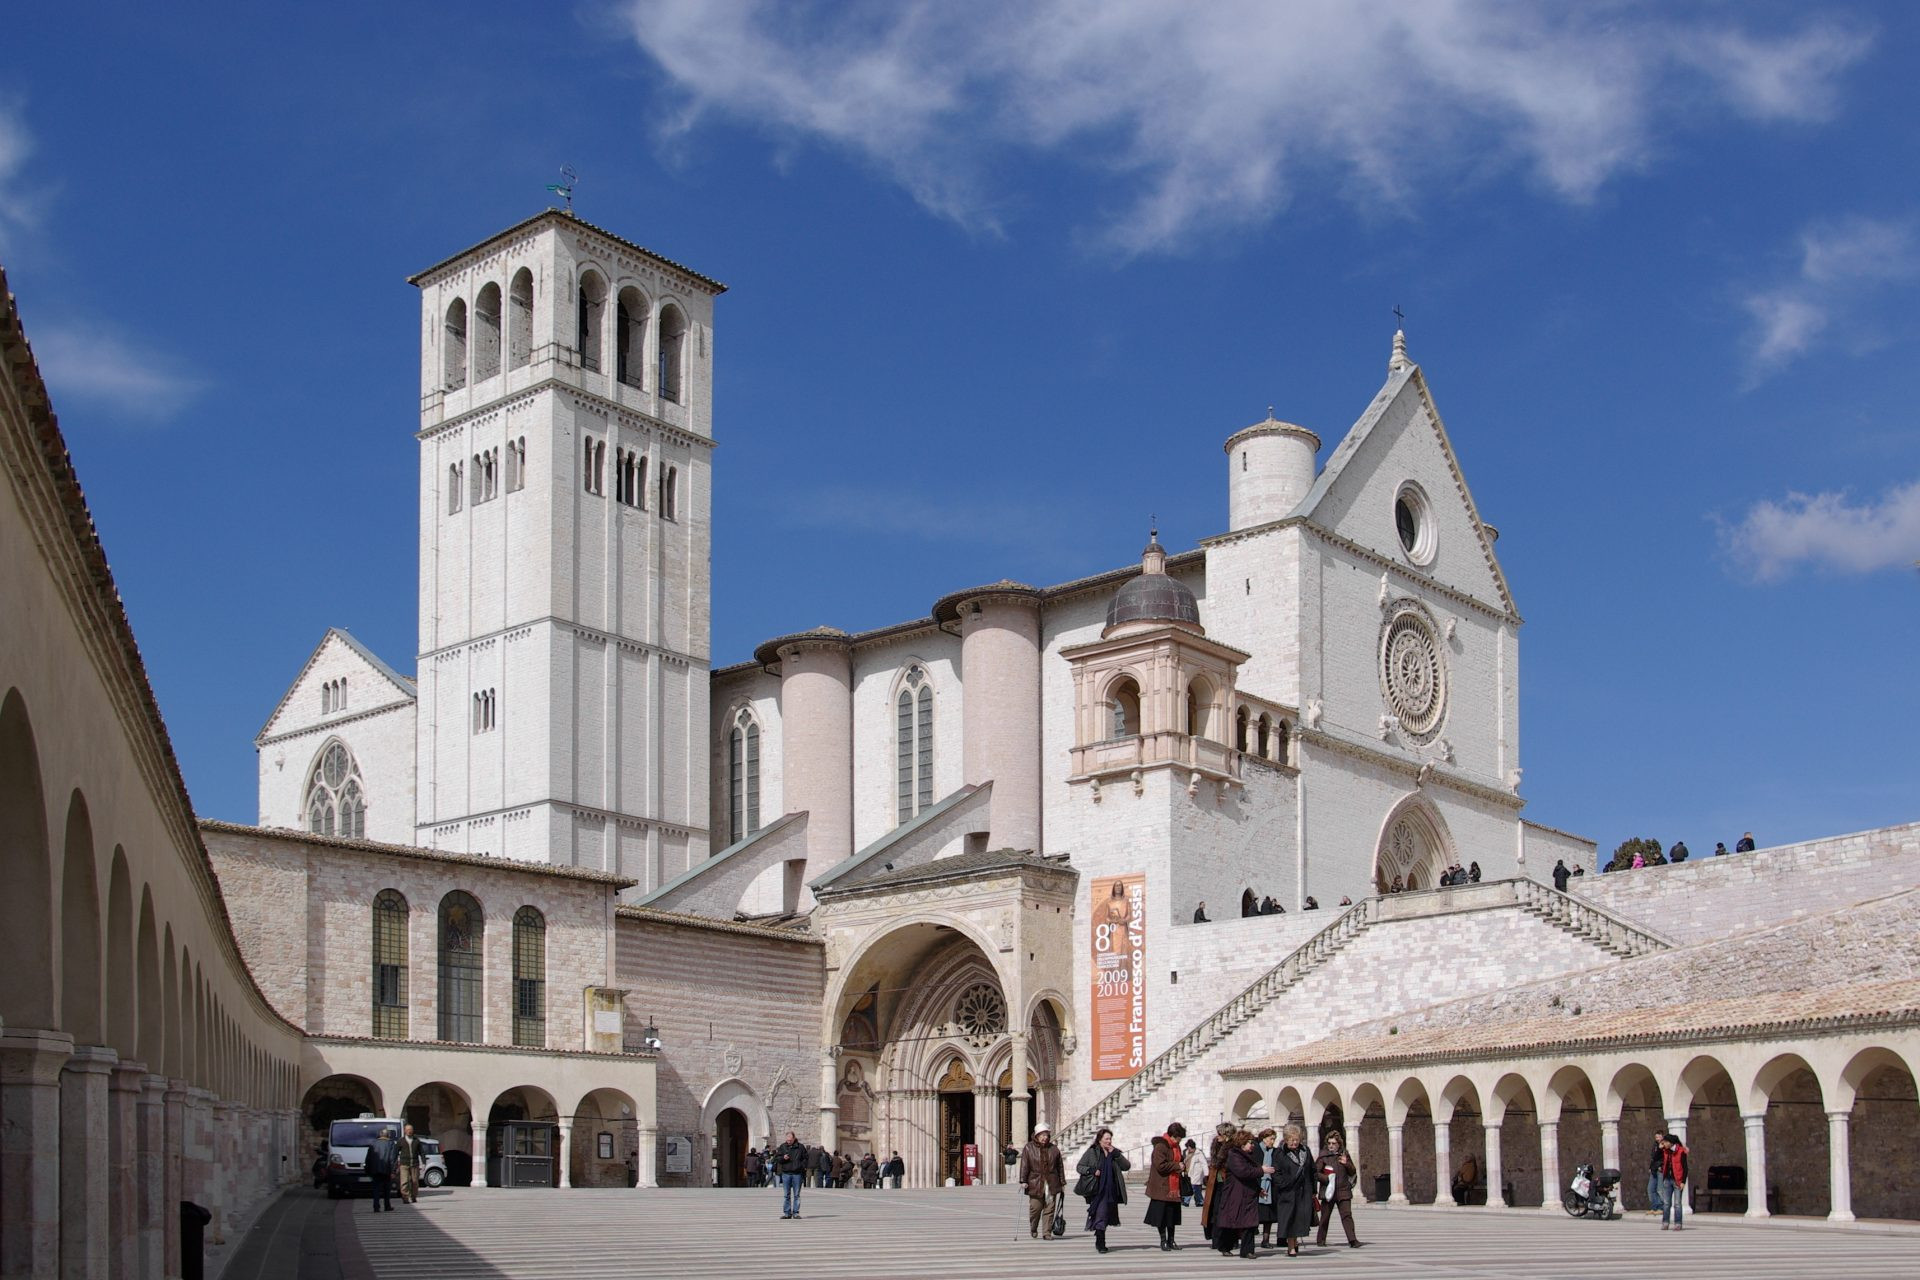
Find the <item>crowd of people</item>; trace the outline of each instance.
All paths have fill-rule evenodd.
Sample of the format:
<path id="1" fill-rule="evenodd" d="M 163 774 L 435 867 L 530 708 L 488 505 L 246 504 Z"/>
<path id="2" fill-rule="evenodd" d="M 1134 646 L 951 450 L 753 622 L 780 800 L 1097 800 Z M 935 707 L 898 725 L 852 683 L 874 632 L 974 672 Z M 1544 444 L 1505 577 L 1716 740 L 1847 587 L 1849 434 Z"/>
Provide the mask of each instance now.
<path id="1" fill-rule="evenodd" d="M 809 1187 L 845 1189 L 854 1186 L 856 1178 L 861 1189 L 902 1188 L 906 1164 L 897 1149 L 884 1161 L 869 1151 L 857 1160 L 844 1152 L 838 1153 L 800 1142 L 792 1131 L 778 1147 L 748 1149 L 744 1161 L 743 1174 L 748 1187 L 774 1186 L 784 1189 L 782 1218 L 799 1218 L 800 1189 Z"/>
<path id="2" fill-rule="evenodd" d="M 1200 1231 L 1209 1246 L 1228 1256 L 1257 1257 L 1257 1249 L 1281 1246 L 1294 1257 L 1310 1233 L 1321 1247 L 1336 1216 L 1352 1249 L 1363 1246 L 1355 1233 L 1351 1205 L 1359 1173 L 1338 1131 L 1329 1132 L 1318 1156 L 1307 1146 L 1301 1125 L 1253 1132 L 1231 1123 L 1219 1124 L 1205 1153 L 1177 1121 L 1152 1139 L 1144 1187 L 1147 1204 L 1143 1222 L 1156 1230 L 1160 1250 L 1179 1250 L 1177 1235 L 1187 1209 L 1198 1209 Z M 1122 1225 L 1131 1159 L 1115 1144 L 1112 1129 L 1102 1128 L 1076 1163 L 1072 1192 L 1086 1203 L 1085 1228 L 1100 1253 L 1110 1252 L 1107 1231 Z M 1018 1158 L 1017 1179 L 1028 1201 L 1027 1224 L 1030 1239 L 1051 1240 L 1065 1235 L 1064 1194 L 1067 1188 L 1064 1155 L 1052 1142 L 1050 1129 L 1040 1126 Z"/>
<path id="3" fill-rule="evenodd" d="M 1659 841 L 1651 838 L 1637 838 L 1625 841 L 1617 847 L 1610 861 L 1602 868 L 1603 872 L 1638 869 L 1648 866 L 1665 865 L 1686 862 L 1692 855 L 1683 839 L 1663 848 Z M 1755 851 L 1756 845 L 1752 831 L 1747 831 L 1739 838 L 1730 852 L 1723 841 L 1716 842 L 1711 856 L 1718 857 Z"/>

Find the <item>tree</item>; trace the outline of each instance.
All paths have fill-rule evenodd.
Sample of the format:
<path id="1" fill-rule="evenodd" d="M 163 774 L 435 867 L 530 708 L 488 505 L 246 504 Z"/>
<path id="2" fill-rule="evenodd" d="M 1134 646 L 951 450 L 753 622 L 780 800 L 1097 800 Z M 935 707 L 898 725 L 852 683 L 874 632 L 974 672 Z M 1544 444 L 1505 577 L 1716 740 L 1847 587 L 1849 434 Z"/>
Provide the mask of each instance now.
<path id="1" fill-rule="evenodd" d="M 1648 865 L 1663 864 L 1667 861 L 1659 841 L 1651 838 L 1631 838 L 1622 842 L 1616 849 L 1604 870 L 1617 871 L 1631 868 L 1636 854 L 1640 855 Z"/>

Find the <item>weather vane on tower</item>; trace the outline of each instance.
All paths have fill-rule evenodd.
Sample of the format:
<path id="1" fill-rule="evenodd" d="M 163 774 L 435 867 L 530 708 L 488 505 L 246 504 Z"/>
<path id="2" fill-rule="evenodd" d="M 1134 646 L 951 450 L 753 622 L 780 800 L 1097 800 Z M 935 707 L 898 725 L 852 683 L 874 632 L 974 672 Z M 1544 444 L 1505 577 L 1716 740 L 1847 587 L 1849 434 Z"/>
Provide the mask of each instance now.
<path id="1" fill-rule="evenodd" d="M 565 201 L 565 212 L 571 215 L 573 211 L 573 193 L 578 180 L 578 175 L 569 164 L 560 167 L 563 182 L 547 184 L 546 189 L 563 197 Z"/>

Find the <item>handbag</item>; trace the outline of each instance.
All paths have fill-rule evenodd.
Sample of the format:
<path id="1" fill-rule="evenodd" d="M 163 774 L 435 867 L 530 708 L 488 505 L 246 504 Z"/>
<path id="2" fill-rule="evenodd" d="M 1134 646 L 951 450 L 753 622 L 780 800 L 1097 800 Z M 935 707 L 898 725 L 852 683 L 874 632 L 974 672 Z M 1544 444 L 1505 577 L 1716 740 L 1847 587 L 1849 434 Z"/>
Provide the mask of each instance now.
<path id="1" fill-rule="evenodd" d="M 1063 1213 L 1056 1213 L 1052 1226 L 1052 1234 L 1056 1237 L 1064 1237 L 1066 1230 L 1066 1220 Z"/>
<path id="2" fill-rule="evenodd" d="M 1094 1171 L 1090 1171 L 1081 1175 L 1076 1182 L 1073 1192 L 1078 1197 L 1090 1200 L 1096 1194 L 1098 1187 L 1098 1174 Z"/>
<path id="3" fill-rule="evenodd" d="M 1189 1176 L 1182 1173 L 1179 1184 L 1180 1193 L 1183 1198 L 1191 1198 L 1194 1193 L 1194 1183 Z"/>

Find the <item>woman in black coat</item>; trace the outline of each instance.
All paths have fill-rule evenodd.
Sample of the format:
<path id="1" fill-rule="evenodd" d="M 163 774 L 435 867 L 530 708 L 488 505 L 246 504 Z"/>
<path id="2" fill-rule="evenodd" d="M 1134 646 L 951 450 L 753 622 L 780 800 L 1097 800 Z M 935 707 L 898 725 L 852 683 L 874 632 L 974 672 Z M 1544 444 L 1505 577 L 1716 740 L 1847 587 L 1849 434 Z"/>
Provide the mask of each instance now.
<path id="1" fill-rule="evenodd" d="M 1286 1244 L 1288 1256 L 1298 1256 L 1300 1241 L 1314 1230 L 1314 1159 L 1304 1143 L 1304 1133 L 1300 1125 L 1288 1124 L 1273 1161 L 1272 1192 L 1278 1233 Z"/>
<path id="2" fill-rule="evenodd" d="M 1262 1172 L 1254 1135 L 1243 1129 L 1236 1131 L 1228 1141 L 1224 1168 L 1217 1185 L 1217 1202 L 1212 1216 L 1213 1242 L 1222 1254 L 1232 1254 L 1237 1243 L 1241 1257 L 1254 1257 L 1258 1229 L 1259 1192 Z"/>
<path id="3" fill-rule="evenodd" d="M 1080 1159 L 1076 1168 L 1080 1179 L 1074 1190 L 1088 1202 L 1087 1230 L 1093 1232 L 1097 1251 L 1103 1253 L 1110 1251 L 1106 1242 L 1106 1229 L 1120 1222 L 1118 1206 L 1127 1202 L 1124 1173 L 1131 1167 L 1128 1157 L 1114 1146 L 1111 1128 L 1101 1128 L 1092 1144 Z"/>

